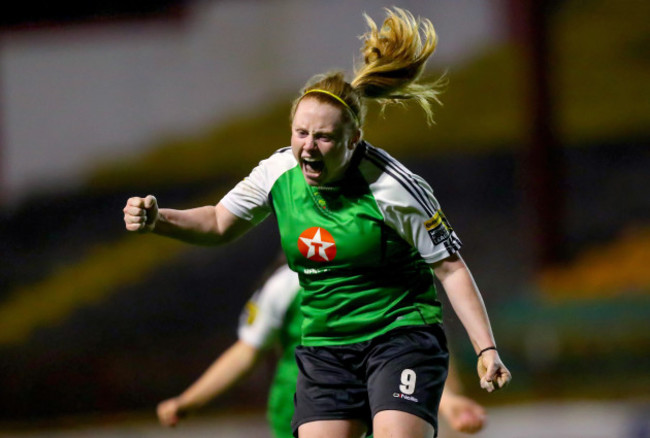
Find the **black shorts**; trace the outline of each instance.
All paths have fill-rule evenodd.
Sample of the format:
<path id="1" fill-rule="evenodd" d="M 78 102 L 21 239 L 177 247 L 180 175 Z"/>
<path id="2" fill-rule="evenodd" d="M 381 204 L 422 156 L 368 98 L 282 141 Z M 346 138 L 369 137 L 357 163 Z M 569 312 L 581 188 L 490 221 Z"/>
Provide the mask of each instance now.
<path id="1" fill-rule="evenodd" d="M 296 437 L 299 425 L 312 421 L 342 419 L 357 419 L 366 423 L 370 434 L 372 430 L 372 419 L 377 412 L 384 410 L 398 410 L 413 414 L 427 421 L 438 431 L 437 412 L 447 373 L 449 356 L 444 332 L 440 325 L 412 326 L 395 329 L 374 339 L 354 344 L 329 347 L 313 347 L 297 346 L 296 358 L 299 369 L 295 398 L 295 411 L 291 426 Z"/>

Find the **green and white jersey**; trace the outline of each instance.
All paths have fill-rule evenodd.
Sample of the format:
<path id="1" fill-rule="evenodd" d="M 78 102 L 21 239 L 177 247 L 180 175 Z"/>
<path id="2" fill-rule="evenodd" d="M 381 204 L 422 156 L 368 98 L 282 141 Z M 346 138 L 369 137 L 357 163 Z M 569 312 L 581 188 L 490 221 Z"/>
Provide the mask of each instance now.
<path id="1" fill-rule="evenodd" d="M 259 349 L 264 349 L 279 344 L 281 348 L 281 355 L 276 367 L 268 398 L 267 417 L 275 438 L 287 438 L 292 437 L 291 421 L 294 410 L 293 397 L 295 392 L 298 369 L 294 355 L 295 348 L 300 341 L 302 320 L 299 310 L 299 285 L 298 276 L 286 264 L 274 272 L 260 289 L 248 301 L 241 315 L 238 331 L 239 339 Z"/>
<path id="2" fill-rule="evenodd" d="M 222 204 L 236 216 L 257 224 L 273 212 L 277 218 L 282 246 L 291 269 L 297 272 L 303 289 L 301 311 L 303 315 L 302 344 L 310 346 L 337 345 L 366 341 L 397 327 L 441 322 L 442 316 L 429 264 L 443 259 L 459 250 L 461 243 L 444 216 L 430 186 L 387 153 L 366 143 L 360 143 L 344 179 L 336 184 L 320 187 L 308 186 L 290 148 L 283 148 L 261 163 L 222 199 Z"/>

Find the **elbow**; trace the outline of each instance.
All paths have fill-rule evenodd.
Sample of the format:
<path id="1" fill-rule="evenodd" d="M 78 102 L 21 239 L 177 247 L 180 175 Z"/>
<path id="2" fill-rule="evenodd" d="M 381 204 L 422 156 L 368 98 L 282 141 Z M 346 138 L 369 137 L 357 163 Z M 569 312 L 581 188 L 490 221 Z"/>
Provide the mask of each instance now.
<path id="1" fill-rule="evenodd" d="M 442 260 L 433 264 L 432 268 L 437 278 L 442 282 L 447 278 L 451 276 L 456 272 L 460 270 L 466 270 L 467 268 L 460 254 L 456 252 L 445 259 Z"/>

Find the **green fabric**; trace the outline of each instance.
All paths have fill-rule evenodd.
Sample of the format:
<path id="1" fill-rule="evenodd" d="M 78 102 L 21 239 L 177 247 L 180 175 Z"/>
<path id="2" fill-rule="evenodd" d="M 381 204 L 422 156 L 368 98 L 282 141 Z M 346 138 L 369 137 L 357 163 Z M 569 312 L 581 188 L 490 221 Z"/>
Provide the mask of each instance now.
<path id="1" fill-rule="evenodd" d="M 282 351 L 269 392 L 267 415 L 273 434 L 275 438 L 292 438 L 291 422 L 294 410 L 294 395 L 298 372 L 294 354 L 295 347 L 300 343 L 302 318 L 299 311 L 300 299 L 301 294 L 297 293 L 285 315 L 279 335 L 279 340 Z"/>
<path id="2" fill-rule="evenodd" d="M 302 344 L 310 346 L 338 345 L 366 341 L 397 327 L 441 322 L 441 308 L 437 301 L 432 271 L 416 250 L 386 224 L 369 186 L 358 171 L 351 171 L 342 185 L 321 189 L 307 185 L 298 166 L 279 176 L 271 190 L 272 205 L 278 220 L 282 246 L 292 269 L 298 273 L 303 290 L 302 311 L 304 318 L 302 329 Z M 305 251 L 304 239 L 319 241 L 309 259 L 301 250 Z M 326 242 L 330 234 L 333 238 Z"/>

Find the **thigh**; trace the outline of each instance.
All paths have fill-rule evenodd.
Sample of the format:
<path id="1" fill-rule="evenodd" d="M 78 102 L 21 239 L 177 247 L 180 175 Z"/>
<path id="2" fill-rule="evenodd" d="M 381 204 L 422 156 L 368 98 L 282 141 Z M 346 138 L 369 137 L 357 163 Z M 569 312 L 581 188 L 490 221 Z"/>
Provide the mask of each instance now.
<path id="1" fill-rule="evenodd" d="M 398 330 L 382 339 L 374 348 L 368 360 L 368 392 L 371 411 L 374 419 L 381 411 L 397 411 L 410 414 L 423 420 L 437 430 L 437 412 L 447 374 L 448 362 L 448 354 L 445 337 L 441 327 L 437 325 L 432 326 L 412 327 Z"/>
<path id="2" fill-rule="evenodd" d="M 341 438 L 364 438 L 367 428 L 365 422 L 358 420 L 320 420 L 304 423 L 298 427 L 298 438 L 330 438 L 334 437 Z"/>
<path id="3" fill-rule="evenodd" d="M 406 412 L 394 410 L 384 410 L 377 413 L 373 419 L 373 438 L 433 438 L 435 435 L 435 429 L 429 422 L 415 415 Z"/>
<path id="4" fill-rule="evenodd" d="M 316 430 L 336 426 L 338 422 L 330 422 L 330 420 L 356 420 L 342 422 L 343 426 L 352 424 L 354 431 L 357 423 L 365 425 L 370 423 L 370 413 L 365 382 L 350 364 L 353 360 L 348 351 L 346 358 L 342 360 L 337 348 L 317 347 L 306 347 L 298 346 L 296 350 L 296 359 L 299 370 L 294 400 L 295 410 L 292 422 L 292 428 L 295 434 L 299 427 L 301 431 L 305 430 L 302 426 L 307 427 L 307 432 L 301 432 L 301 436 L 320 436 L 312 433 L 314 429 L 306 424 L 314 422 L 322 424 Z"/>

